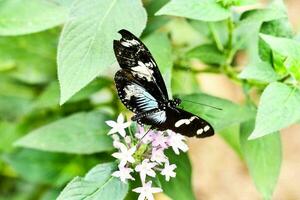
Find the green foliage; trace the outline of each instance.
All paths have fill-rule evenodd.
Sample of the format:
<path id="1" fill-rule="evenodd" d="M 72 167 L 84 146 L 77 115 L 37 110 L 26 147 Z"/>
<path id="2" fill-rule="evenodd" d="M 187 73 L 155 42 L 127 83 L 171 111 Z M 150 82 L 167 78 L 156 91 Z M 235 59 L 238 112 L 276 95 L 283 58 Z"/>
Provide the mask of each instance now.
<path id="1" fill-rule="evenodd" d="M 163 178 L 165 177 L 160 177 L 160 181 L 163 190 L 166 195 L 175 200 L 195 200 L 195 199 L 192 188 L 191 177 L 191 166 L 188 155 L 183 153 L 179 155 L 179 156 L 170 151 L 165 154 L 169 157 L 170 162 L 176 164 L 177 168 L 176 169 L 176 178 L 172 179 L 168 182 Z"/>
<path id="2" fill-rule="evenodd" d="M 57 199 L 58 200 L 80 200 L 84 199 L 89 200 L 95 199 L 112 200 L 110 199 L 118 200 L 122 200 L 126 195 L 128 189 L 128 185 L 123 183 L 117 178 L 111 176 L 111 174 L 116 168 L 115 164 L 111 163 L 107 163 L 103 164 L 100 164 L 91 169 L 83 178 L 79 177 L 74 178 L 66 187 L 61 193 Z"/>
<path id="3" fill-rule="evenodd" d="M 100 199 L 128 199 L 137 198 L 131 189 L 140 186 L 135 183 L 125 184 L 118 179 L 111 176 L 116 167 L 110 154 L 114 149 L 107 134 L 109 127 L 104 123 L 113 116 L 126 110 L 120 104 L 113 83 L 113 75 L 119 69 L 113 54 L 112 41 L 120 37 L 117 31 L 121 29 L 128 29 L 142 39 L 153 54 L 166 83 L 170 98 L 173 94 L 180 97 L 183 101 L 181 105 L 184 109 L 202 117 L 211 123 L 220 137 L 235 151 L 246 164 L 254 183 L 264 199 L 271 199 L 279 175 L 282 156 L 279 131 L 300 121 L 300 50 L 299 35 L 295 36 L 287 18 L 287 10 L 282 0 L 274 0 L 263 8 L 246 10 L 239 13 L 230 7 L 256 3 L 256 0 L 144 0 L 104 0 L 100 1 L 76 0 L 33 0 L 29 1 L 11 0 L 0 0 L 0 188 L 0 200 L 51 200 L 56 198 L 65 200 Z M 192 189 L 191 176 L 193 170 L 186 154 L 176 155 L 168 154 L 171 162 L 177 165 L 177 177 L 167 182 L 162 178 L 152 181 L 157 185 L 161 185 L 165 193 L 173 199 L 195 200 Z M 208 73 L 225 76 L 243 90 L 245 99 L 239 104 L 203 93 L 198 74 Z M 246 56 L 241 65 L 239 54 Z"/>
<path id="4" fill-rule="evenodd" d="M 61 2 L 59 1 L 35 0 L 31 0 L 24 2 L 19 1 L 21 0 L 0 0 L 0 36 L 17 35 L 28 34 L 37 32 L 51 28 L 64 23 L 68 13 L 68 7 L 65 0 Z M 26 6 L 23 6 L 25 2 Z"/>
<path id="5" fill-rule="evenodd" d="M 201 0 L 203 1 L 191 0 L 187 1 L 183 0 L 172 0 L 156 13 L 156 15 L 170 15 L 184 17 L 192 19 L 207 21 L 219 21 L 227 18 L 231 15 L 230 14 L 229 10 L 226 9 L 221 7 L 215 0 Z"/>
<path id="6" fill-rule="evenodd" d="M 88 154 L 105 151 L 109 151 L 113 149 L 111 139 L 108 135 L 107 137 L 108 128 L 104 122 L 110 118 L 106 115 L 96 111 L 88 113 L 77 113 L 68 117 L 49 124 L 33 131 L 29 133 L 24 137 L 19 139 L 14 145 L 48 151 L 52 151 L 70 153 L 84 154 Z M 89 144 L 88 146 L 85 144 Z"/>
<path id="7" fill-rule="evenodd" d="M 276 185 L 279 176 L 281 164 L 282 157 L 281 148 L 281 142 L 279 132 L 276 132 L 270 135 L 253 140 L 248 140 L 249 136 L 253 130 L 254 126 L 254 120 L 249 120 L 251 121 L 246 122 L 241 125 L 241 135 L 240 137 L 241 149 L 251 175 L 256 186 L 261 193 L 264 199 L 272 199 L 272 195 Z"/>
<path id="8" fill-rule="evenodd" d="M 95 78 L 113 64 L 114 60 L 112 45 L 112 40 L 119 37 L 117 33 L 120 29 L 127 29 L 138 35 L 140 35 L 146 24 L 146 13 L 140 1 L 136 0 L 112 0 L 98 1 L 76 0 L 71 9 L 70 14 L 64 27 L 61 35 L 58 50 L 57 62 L 58 64 L 58 76 L 61 91 L 60 104 L 64 103 L 72 96 Z M 120 12 L 126 10 L 131 12 Z"/>
<path id="9" fill-rule="evenodd" d="M 256 138 L 275 132 L 292 124 L 300 120 L 300 113 L 299 109 L 300 103 L 300 93 L 299 89 L 282 84 L 283 83 L 274 82 L 269 85 L 264 91 L 261 97 L 260 103 L 258 109 L 255 126 L 254 130 L 250 137 L 252 139 Z"/>

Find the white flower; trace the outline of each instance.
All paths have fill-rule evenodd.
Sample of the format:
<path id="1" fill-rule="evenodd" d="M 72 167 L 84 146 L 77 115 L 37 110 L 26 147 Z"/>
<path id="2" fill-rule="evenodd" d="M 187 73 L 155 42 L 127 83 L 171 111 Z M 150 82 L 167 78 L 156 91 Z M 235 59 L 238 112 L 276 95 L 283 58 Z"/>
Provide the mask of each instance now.
<path id="1" fill-rule="evenodd" d="M 170 177 L 175 177 L 176 175 L 177 174 L 173 171 L 175 170 L 177 166 L 174 164 L 169 165 L 169 162 L 166 162 L 164 168 L 161 172 L 161 174 L 165 176 L 167 182 L 168 181 L 170 180 Z"/>
<path id="2" fill-rule="evenodd" d="M 133 189 L 134 192 L 139 193 L 140 193 L 139 198 L 138 196 L 138 200 L 146 200 L 144 199 L 150 200 L 154 200 L 153 193 L 157 193 L 162 192 L 162 189 L 157 187 L 152 187 L 152 182 L 150 181 L 146 183 L 141 187 L 140 187 Z"/>
<path id="3" fill-rule="evenodd" d="M 111 127 L 113 128 L 109 131 L 108 135 L 110 135 L 119 132 L 122 137 L 126 137 L 124 136 L 126 135 L 125 128 L 129 127 L 131 122 L 124 122 L 124 116 L 121 114 L 120 113 L 117 119 L 117 122 L 110 120 L 106 121 L 106 124 Z"/>
<path id="4" fill-rule="evenodd" d="M 118 146 L 120 151 L 112 154 L 112 156 L 120 160 L 120 165 L 118 166 L 125 166 L 127 162 L 132 163 L 136 162 L 135 161 L 132 155 L 135 153 L 136 149 L 136 147 L 134 146 L 129 149 L 127 149 L 127 147 L 122 143 L 118 143 Z"/>
<path id="5" fill-rule="evenodd" d="M 160 147 L 166 149 L 164 148 L 168 148 L 168 143 L 167 145 L 168 139 L 168 138 L 164 136 L 162 132 L 159 132 L 153 136 L 152 145 L 152 146 L 156 147 Z"/>
<path id="6" fill-rule="evenodd" d="M 146 178 L 146 175 L 153 177 L 155 177 L 155 175 L 156 175 L 154 170 L 152 169 L 158 164 L 151 162 L 149 162 L 149 159 L 146 159 L 142 161 L 142 163 L 136 166 L 135 171 L 139 172 L 140 174 L 140 175 L 142 182 L 145 182 Z"/>
<path id="7" fill-rule="evenodd" d="M 134 180 L 134 179 L 131 175 L 130 173 L 134 172 L 132 171 L 134 170 L 130 168 L 126 168 L 121 166 L 120 168 L 119 166 L 119 171 L 114 171 L 116 172 L 112 173 L 112 176 L 117 177 L 119 177 L 121 181 L 125 183 L 127 179 L 128 180 L 129 179 Z"/>
<path id="8" fill-rule="evenodd" d="M 153 148 L 152 150 L 151 161 L 159 163 L 159 164 L 163 162 L 165 162 L 169 159 L 165 156 L 163 149 L 161 148 Z"/>
<path id="9" fill-rule="evenodd" d="M 167 131 L 169 136 L 168 139 L 168 143 L 172 148 L 174 152 L 178 155 L 179 154 L 179 150 L 183 150 L 181 151 L 186 152 L 188 150 L 188 146 L 186 145 L 184 141 L 185 141 L 185 137 L 180 134 L 178 134 L 172 131 L 169 130 Z"/>

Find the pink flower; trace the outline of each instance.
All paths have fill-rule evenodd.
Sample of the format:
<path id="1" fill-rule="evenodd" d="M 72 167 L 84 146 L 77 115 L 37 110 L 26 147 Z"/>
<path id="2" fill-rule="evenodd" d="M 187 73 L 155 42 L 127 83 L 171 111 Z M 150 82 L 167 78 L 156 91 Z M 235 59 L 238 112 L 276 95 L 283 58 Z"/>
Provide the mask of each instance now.
<path id="1" fill-rule="evenodd" d="M 152 139 L 152 146 L 157 147 L 163 148 L 164 149 L 168 148 L 168 143 L 167 145 L 168 139 L 168 138 L 164 136 L 162 132 L 159 132 L 153 136 Z"/>
<path id="2" fill-rule="evenodd" d="M 147 144 L 152 141 L 152 138 L 154 134 L 155 136 L 155 132 L 151 130 L 150 129 L 148 133 L 145 131 L 144 127 L 140 126 L 138 126 L 138 131 L 135 135 L 135 137 L 139 139 L 145 144 Z"/>

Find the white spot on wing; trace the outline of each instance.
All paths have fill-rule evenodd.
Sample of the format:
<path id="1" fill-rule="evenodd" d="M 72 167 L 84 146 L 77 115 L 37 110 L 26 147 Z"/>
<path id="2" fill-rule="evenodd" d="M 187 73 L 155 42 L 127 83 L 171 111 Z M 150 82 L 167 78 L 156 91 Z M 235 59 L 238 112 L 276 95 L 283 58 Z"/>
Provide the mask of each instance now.
<path id="1" fill-rule="evenodd" d="M 183 119 L 179 120 L 175 123 L 175 127 L 179 127 L 184 124 L 188 125 L 189 124 L 195 119 L 199 118 L 195 116 L 193 116 L 189 119 Z"/>
<path id="2" fill-rule="evenodd" d="M 153 75 L 153 70 L 150 69 L 146 66 L 151 64 L 153 63 L 148 63 L 144 64 L 143 62 L 139 61 L 138 62 L 138 66 L 130 68 L 132 69 L 132 74 L 135 76 L 137 76 L 141 78 L 147 78 L 145 79 L 149 82 L 153 80 L 151 79 L 155 78 L 151 75 Z"/>
<path id="3" fill-rule="evenodd" d="M 196 135 L 199 135 L 203 133 L 203 129 L 201 128 L 199 129 L 198 129 L 196 133 L 198 134 Z"/>
<path id="4" fill-rule="evenodd" d="M 133 39 L 131 40 L 125 40 L 121 42 L 122 45 L 126 47 L 130 47 L 134 45 L 139 45 L 139 42 L 137 40 Z"/>
<path id="5" fill-rule="evenodd" d="M 209 130 L 210 128 L 207 124 L 204 128 L 204 130 L 205 132 Z"/>

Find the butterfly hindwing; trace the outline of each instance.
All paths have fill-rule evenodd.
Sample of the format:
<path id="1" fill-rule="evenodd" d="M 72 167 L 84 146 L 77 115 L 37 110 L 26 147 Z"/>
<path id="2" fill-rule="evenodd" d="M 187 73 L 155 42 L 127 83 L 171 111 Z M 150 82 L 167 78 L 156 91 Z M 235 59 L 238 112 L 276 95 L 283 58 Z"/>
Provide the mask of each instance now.
<path id="1" fill-rule="evenodd" d="M 161 74 L 151 54 L 145 45 L 136 37 L 131 33 L 125 30 L 120 30 L 119 32 L 123 37 L 119 40 L 114 40 L 114 51 L 118 62 L 121 68 L 129 71 L 134 77 L 138 81 L 145 87 L 147 91 L 153 95 L 158 101 L 164 101 L 168 100 L 168 96 L 166 87 Z"/>
<path id="2" fill-rule="evenodd" d="M 214 131 L 212 127 L 208 122 L 201 118 L 186 111 L 179 108 L 170 108 L 170 107 L 166 109 L 166 116 L 167 120 L 164 123 L 160 124 L 156 124 L 157 129 L 162 130 L 164 130 L 169 129 L 173 131 L 189 137 L 193 137 L 202 138 L 214 135 Z"/>

